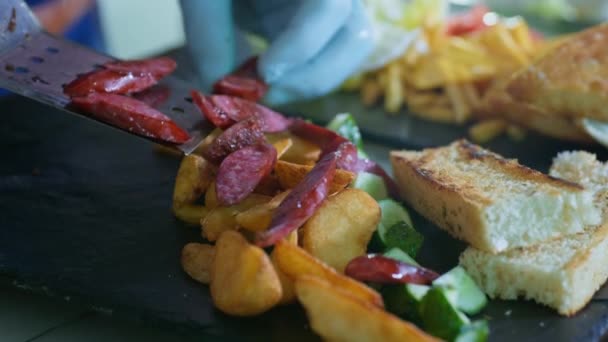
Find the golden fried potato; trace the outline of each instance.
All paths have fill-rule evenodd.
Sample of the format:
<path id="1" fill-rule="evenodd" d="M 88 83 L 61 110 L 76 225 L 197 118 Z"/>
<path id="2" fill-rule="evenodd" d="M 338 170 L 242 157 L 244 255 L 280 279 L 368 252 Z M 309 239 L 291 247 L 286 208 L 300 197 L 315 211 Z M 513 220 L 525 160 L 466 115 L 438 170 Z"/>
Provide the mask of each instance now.
<path id="1" fill-rule="evenodd" d="M 272 143 L 275 148 L 277 152 L 277 159 L 280 159 L 289 149 L 293 144 L 293 142 L 291 138 L 287 137 L 276 141 Z"/>
<path id="2" fill-rule="evenodd" d="M 280 193 L 267 202 L 252 207 L 237 214 L 236 221 L 239 226 L 249 231 L 256 232 L 260 232 L 266 230 L 270 224 L 274 211 L 280 204 L 290 191 L 285 191 Z"/>
<path id="3" fill-rule="evenodd" d="M 215 247 L 209 244 L 189 243 L 183 247 L 181 255 L 181 264 L 184 271 L 195 280 L 204 284 L 209 284 L 211 280 L 211 269 L 215 255 Z"/>
<path id="4" fill-rule="evenodd" d="M 210 185 L 209 185 L 205 194 L 205 200 L 204 198 L 205 207 L 212 209 L 218 206 L 219 204 L 217 199 L 215 181 L 212 181 Z"/>
<path id="5" fill-rule="evenodd" d="M 206 136 L 193 153 L 193 154 L 202 155 L 204 150 L 205 150 L 219 135 L 224 131 L 219 128 L 215 128 L 210 134 Z"/>
<path id="6" fill-rule="evenodd" d="M 209 214 L 210 210 L 206 207 L 201 205 L 191 204 L 185 204 L 180 206 L 173 208 L 173 212 L 176 217 L 180 220 L 186 223 L 193 225 L 199 225 L 202 219 L 203 219 Z"/>
<path id="7" fill-rule="evenodd" d="M 311 171 L 313 167 L 312 165 L 307 165 L 297 164 L 279 160 L 276 164 L 274 171 L 278 178 L 280 184 L 283 189 L 291 189 L 301 182 L 307 173 Z M 340 191 L 352 183 L 356 175 L 349 171 L 338 169 L 336 172 L 329 189 L 330 194 Z"/>
<path id="8" fill-rule="evenodd" d="M 179 150 L 173 146 L 171 146 L 155 143 L 153 146 L 153 148 L 156 153 L 172 157 L 178 158 L 182 159 L 183 153 Z"/>
<path id="9" fill-rule="evenodd" d="M 276 260 L 275 253 L 273 252 L 270 257 L 278 276 L 281 283 L 282 290 L 283 294 L 279 304 L 289 304 L 295 301 L 295 285 L 293 280 L 281 271 Z M 298 231 L 294 230 L 284 239 L 289 243 L 293 244 L 294 246 L 298 246 Z"/>
<path id="10" fill-rule="evenodd" d="M 303 249 L 285 240 L 281 240 L 275 246 L 273 253 L 276 263 L 281 271 L 293 280 L 295 280 L 306 275 L 316 276 L 325 280 L 334 286 L 343 289 L 362 301 L 379 307 L 383 307 L 383 300 L 379 293 L 364 284 L 344 275 L 337 273 L 334 269 L 315 258 Z"/>
<path id="11" fill-rule="evenodd" d="M 173 196 L 173 204 L 174 208 L 186 204 L 190 204 L 197 200 L 208 188 L 215 176 L 216 168 L 202 157 L 191 154 L 183 158 L 180 165 L 176 178 Z"/>
<path id="12" fill-rule="evenodd" d="M 312 276 L 304 276 L 297 279 L 296 284 L 296 296 L 306 310 L 312 330 L 328 341 L 359 341 L 363 342 L 376 341 L 439 341 L 439 340 L 423 332 L 414 325 L 388 313 L 382 309 L 363 301 L 349 293 L 347 289 L 341 288 L 321 278 Z"/>
<path id="13" fill-rule="evenodd" d="M 318 146 L 299 137 L 290 133 L 277 133 L 273 134 L 267 134 L 267 138 L 271 144 L 287 138 L 291 140 L 292 144 L 279 159 L 293 163 L 299 164 L 312 165 L 318 160 L 321 150 Z"/>
<path id="14" fill-rule="evenodd" d="M 366 253 L 367 246 L 381 218 L 381 211 L 377 201 L 364 191 L 357 189 L 346 189 L 334 195 L 329 197 L 304 225 L 301 230 L 303 248 L 312 255 L 335 269 L 342 274 L 346 266 L 352 259 Z"/>
<path id="15" fill-rule="evenodd" d="M 203 237 L 212 242 L 216 240 L 222 232 L 230 230 L 236 230 L 240 227 L 237 222 L 236 217 L 239 213 L 257 205 L 268 202 L 271 198 L 268 196 L 257 194 L 251 194 L 241 202 L 233 206 L 227 207 L 219 207 L 213 208 L 205 218 L 201 222 Z"/>
<path id="16" fill-rule="evenodd" d="M 210 287 L 211 296 L 216 307 L 225 313 L 238 316 L 247 316 L 256 315 L 268 310 L 277 304 L 282 298 L 281 283 L 270 259 L 263 249 L 249 243 L 240 233 L 233 231 L 225 231 L 219 238 L 216 245 L 216 251 L 213 263 Z"/>

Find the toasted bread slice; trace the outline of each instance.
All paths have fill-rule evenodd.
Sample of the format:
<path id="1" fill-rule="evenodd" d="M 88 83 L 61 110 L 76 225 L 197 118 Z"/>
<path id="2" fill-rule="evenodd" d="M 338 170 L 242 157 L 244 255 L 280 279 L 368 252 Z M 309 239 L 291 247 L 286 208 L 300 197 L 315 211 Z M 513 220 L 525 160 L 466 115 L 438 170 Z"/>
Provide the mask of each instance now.
<path id="1" fill-rule="evenodd" d="M 608 277 L 608 269 L 605 265 L 608 261 L 608 224 L 604 223 L 598 227 L 588 229 L 583 232 L 556 239 L 531 247 L 511 250 L 495 255 L 469 247 L 460 257 L 460 262 L 477 283 L 491 298 L 514 299 L 520 296 L 548 305 L 564 315 L 572 315 L 582 308 L 605 281 Z M 608 200 L 607 194 L 608 184 L 608 166 L 597 161 L 594 155 L 584 152 L 568 152 L 557 155 L 550 174 L 581 183 L 594 192 L 594 198 L 603 211 L 603 217 L 607 218 Z"/>
<path id="2" fill-rule="evenodd" d="M 599 224 L 601 218 L 600 211 L 593 203 L 593 194 L 578 184 L 552 177 L 518 164 L 516 160 L 508 160 L 461 139 L 446 147 L 414 151 L 392 151 L 391 158 L 394 174 L 402 196 L 413 208 L 440 227 L 478 249 L 492 253 L 496 253 L 517 247 L 528 246 L 553 238 L 582 231 L 586 226 Z"/>
<path id="3" fill-rule="evenodd" d="M 506 86 L 506 91 L 515 101 L 530 104 L 550 113 L 555 113 L 562 116 L 577 118 L 585 117 L 608 122 L 608 24 L 601 24 L 573 35 L 551 50 L 527 67 L 517 72 L 510 80 Z"/>

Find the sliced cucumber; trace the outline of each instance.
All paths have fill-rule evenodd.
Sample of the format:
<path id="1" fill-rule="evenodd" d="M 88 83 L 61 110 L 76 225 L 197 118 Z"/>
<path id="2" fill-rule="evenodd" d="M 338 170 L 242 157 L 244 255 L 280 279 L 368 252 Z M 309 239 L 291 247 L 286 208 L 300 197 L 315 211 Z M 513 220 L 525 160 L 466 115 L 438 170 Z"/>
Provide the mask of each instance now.
<path id="1" fill-rule="evenodd" d="M 354 188 L 360 189 L 366 192 L 378 201 L 384 199 L 388 197 L 388 192 L 384 180 L 380 177 L 374 174 L 366 172 L 359 172 L 354 182 L 353 187 Z"/>
<path id="2" fill-rule="evenodd" d="M 421 320 L 419 313 L 420 304 L 426 293 L 430 290 L 430 286 L 411 284 L 405 284 L 401 285 L 388 285 L 382 288 L 382 294 L 384 302 L 388 311 L 402 317 L 419 323 Z"/>
<path id="3" fill-rule="evenodd" d="M 456 309 L 452 304 L 449 298 L 453 297 L 449 292 L 454 290 L 442 287 L 432 287 L 425 295 L 420 304 L 420 316 L 424 327 L 426 331 L 433 335 L 448 341 L 454 340 L 464 326 L 470 323 L 469 319 L 461 312 Z"/>
<path id="4" fill-rule="evenodd" d="M 387 227 L 389 227 L 401 221 L 405 221 L 409 226 L 414 227 L 410 216 L 408 212 L 402 205 L 395 201 L 391 199 L 384 199 L 377 202 L 381 209 L 381 223 Z"/>
<path id="5" fill-rule="evenodd" d="M 388 227 L 382 224 L 379 225 L 377 231 L 378 239 L 384 250 L 396 247 L 402 250 L 414 259 L 423 243 L 424 237 L 408 224 L 404 221 L 401 221 Z"/>
<path id="6" fill-rule="evenodd" d="M 342 113 L 336 115 L 327 125 L 326 127 L 331 130 L 337 133 L 345 138 L 349 140 L 360 150 L 363 148 L 362 139 L 360 131 L 354 118 L 351 113 Z"/>
<path id="7" fill-rule="evenodd" d="M 489 334 L 489 329 L 487 321 L 483 320 L 472 322 L 472 323 L 463 327 L 460 332 L 458 336 L 456 337 L 455 342 L 483 342 L 487 341 Z"/>
<path id="8" fill-rule="evenodd" d="M 384 256 L 390 258 L 406 263 L 413 265 L 419 266 L 419 264 L 411 257 L 405 252 L 402 250 L 396 247 L 389 249 L 388 251 L 384 253 Z"/>
<path id="9" fill-rule="evenodd" d="M 487 299 L 484 293 L 479 288 L 471 277 L 466 272 L 462 267 L 457 266 L 434 281 L 432 286 L 443 287 L 453 290 L 456 295 L 453 301 L 453 305 L 458 309 L 468 314 L 473 315 L 479 313 L 487 303 Z"/>

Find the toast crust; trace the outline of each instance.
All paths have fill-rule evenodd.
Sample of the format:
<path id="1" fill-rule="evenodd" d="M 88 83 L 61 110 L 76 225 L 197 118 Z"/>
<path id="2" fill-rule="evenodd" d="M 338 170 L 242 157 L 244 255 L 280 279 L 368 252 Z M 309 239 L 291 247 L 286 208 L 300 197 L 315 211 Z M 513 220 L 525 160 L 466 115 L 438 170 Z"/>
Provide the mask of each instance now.
<path id="1" fill-rule="evenodd" d="M 559 196 L 564 191 L 570 193 L 585 191 L 581 185 L 547 175 L 519 164 L 516 160 L 506 159 L 496 154 L 483 149 L 465 140 L 459 140 L 447 147 L 426 149 L 421 152 L 409 151 L 392 151 L 390 155 L 395 177 L 402 197 L 418 212 L 453 236 L 465 241 L 479 249 L 493 253 L 498 253 L 506 247 L 499 246 L 496 241 L 492 241 L 489 233 L 492 229 L 488 225 L 486 209 L 496 201 L 497 196 L 509 196 L 509 188 L 501 185 L 500 181 L 488 188 L 479 185 L 478 179 L 482 177 L 488 179 L 501 176 L 508 178 L 510 182 L 526 182 L 548 194 Z M 471 171 L 466 176 L 460 169 L 460 174 L 455 174 L 456 167 L 452 166 L 453 158 L 457 158 L 459 164 L 473 165 L 479 163 L 484 165 L 485 174 L 475 170 Z"/>

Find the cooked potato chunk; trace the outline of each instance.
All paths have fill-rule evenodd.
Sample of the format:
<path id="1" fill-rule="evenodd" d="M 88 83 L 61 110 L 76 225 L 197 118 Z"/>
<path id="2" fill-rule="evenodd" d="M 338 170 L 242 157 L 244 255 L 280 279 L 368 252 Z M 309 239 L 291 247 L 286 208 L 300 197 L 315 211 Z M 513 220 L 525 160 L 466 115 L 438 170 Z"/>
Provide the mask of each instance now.
<path id="1" fill-rule="evenodd" d="M 201 221 L 203 237 L 212 242 L 216 240 L 222 232 L 229 230 L 237 230 L 239 227 L 236 218 L 239 213 L 257 205 L 268 202 L 271 198 L 268 196 L 257 194 L 251 194 L 241 202 L 233 206 L 227 207 L 214 207 L 205 218 Z"/>
<path id="2" fill-rule="evenodd" d="M 367 246 L 381 218 L 381 212 L 378 203 L 367 193 L 358 189 L 346 189 L 328 198 L 303 227 L 301 232 L 303 248 L 315 257 L 342 273 L 347 264 L 354 258 L 366 253 Z"/>
<path id="3" fill-rule="evenodd" d="M 311 275 L 319 277 L 327 281 L 336 287 L 342 288 L 361 300 L 379 307 L 383 307 L 383 303 L 382 298 L 379 293 L 362 283 L 338 273 L 333 269 L 309 254 L 301 248 L 285 240 L 281 240 L 275 246 L 273 253 L 276 263 L 281 271 L 293 280 L 306 275 Z"/>
<path id="4" fill-rule="evenodd" d="M 406 322 L 367 302 L 361 300 L 344 289 L 318 277 L 310 276 L 304 276 L 297 279 L 296 284 L 296 291 L 297 297 L 306 310 L 312 330 L 328 341 L 359 341 L 363 342 L 376 341 L 439 341 L 426 334 L 411 323 Z"/>
<path id="5" fill-rule="evenodd" d="M 283 189 L 291 189 L 301 182 L 305 175 L 312 170 L 313 166 L 309 165 L 296 164 L 278 160 L 274 170 L 278 178 L 280 184 Z M 355 174 L 345 170 L 337 169 L 329 190 L 330 194 L 340 191 L 352 183 L 355 178 Z"/>
<path id="6" fill-rule="evenodd" d="M 227 314 L 241 316 L 247 316 L 259 314 L 271 308 L 281 300 L 282 296 L 281 284 L 278 276 L 270 259 L 264 250 L 247 242 L 241 234 L 235 231 L 225 231 L 219 238 L 216 245 L 216 252 L 213 263 L 210 288 L 211 296 L 216 307 Z"/>
<path id="7" fill-rule="evenodd" d="M 209 244 L 189 243 L 183 247 L 181 255 L 181 265 L 185 272 L 194 279 L 204 284 L 209 284 L 211 277 L 211 268 L 213 264 L 213 260 L 215 255 L 215 247 Z"/>
<path id="8" fill-rule="evenodd" d="M 274 211 L 280 204 L 290 191 L 285 191 L 275 196 L 268 202 L 254 206 L 240 213 L 236 217 L 236 221 L 240 227 L 253 232 L 258 232 L 266 230 L 270 224 Z"/>

